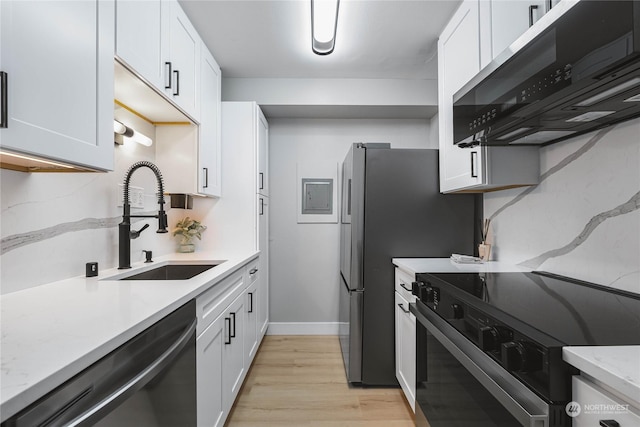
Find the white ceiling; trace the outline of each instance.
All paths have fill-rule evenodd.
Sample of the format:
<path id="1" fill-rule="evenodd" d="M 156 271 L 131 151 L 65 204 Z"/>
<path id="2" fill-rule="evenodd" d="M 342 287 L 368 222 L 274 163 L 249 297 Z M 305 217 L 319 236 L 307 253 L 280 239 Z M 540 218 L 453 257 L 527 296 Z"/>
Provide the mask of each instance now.
<path id="1" fill-rule="evenodd" d="M 461 0 L 341 0 L 340 6 L 335 51 L 327 56 L 318 56 L 311 52 L 310 19 L 310 0 L 180 0 L 181 5 L 220 65 L 225 78 L 358 78 L 391 79 L 437 79 L 437 37 L 459 4 Z"/>

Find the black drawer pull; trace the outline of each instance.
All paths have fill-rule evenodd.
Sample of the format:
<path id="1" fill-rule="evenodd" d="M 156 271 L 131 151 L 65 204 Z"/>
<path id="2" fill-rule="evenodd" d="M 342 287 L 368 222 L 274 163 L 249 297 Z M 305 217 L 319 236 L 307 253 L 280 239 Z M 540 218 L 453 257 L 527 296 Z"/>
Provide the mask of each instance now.
<path id="1" fill-rule="evenodd" d="M 409 314 L 410 312 L 409 310 L 405 309 L 402 303 L 398 303 L 400 304 L 397 304 L 404 313 Z"/>
<path id="2" fill-rule="evenodd" d="M 253 313 L 253 292 L 249 292 L 250 302 L 250 307 L 248 311 L 248 313 Z"/>
<path id="3" fill-rule="evenodd" d="M 400 285 L 401 287 L 409 292 L 412 292 L 412 289 L 411 288 L 407 288 L 405 284 L 404 283 L 400 283 Z"/>
<path id="4" fill-rule="evenodd" d="M 225 341 L 225 345 L 231 344 L 231 319 L 227 317 L 224 318 L 225 322 L 225 336 L 226 334 Z M 228 341 L 227 339 L 228 337 Z"/>
<path id="5" fill-rule="evenodd" d="M 179 70 L 174 70 L 173 72 L 176 76 L 176 87 L 173 93 L 174 96 L 179 96 L 180 92 L 179 75 Z"/>
<path id="6" fill-rule="evenodd" d="M 165 62 L 165 67 L 167 68 L 168 66 L 168 70 L 166 70 L 165 77 L 165 89 L 170 89 L 172 86 L 172 63 L 170 62 Z"/>
<path id="7" fill-rule="evenodd" d="M 230 338 L 235 338 L 236 336 L 236 314 L 237 313 L 233 312 L 229 314 L 232 316 L 233 320 L 233 332 L 230 333 Z"/>
<path id="8" fill-rule="evenodd" d="M 534 23 L 534 11 L 538 9 L 538 6 L 536 5 L 530 5 L 529 8 L 529 27 L 531 27 Z"/>
<path id="9" fill-rule="evenodd" d="M 8 76 L 6 72 L 0 72 L 0 89 L 1 93 L 0 106 L 0 128 L 8 128 L 8 87 L 7 83 Z"/>

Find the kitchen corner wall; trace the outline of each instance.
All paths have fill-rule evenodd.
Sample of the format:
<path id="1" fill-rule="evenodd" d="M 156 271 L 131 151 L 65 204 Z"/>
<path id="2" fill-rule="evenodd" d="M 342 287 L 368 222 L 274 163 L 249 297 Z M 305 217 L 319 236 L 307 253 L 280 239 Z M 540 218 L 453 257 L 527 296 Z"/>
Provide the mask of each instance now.
<path id="1" fill-rule="evenodd" d="M 636 119 L 562 142 L 541 148 L 541 183 L 535 187 L 484 194 L 484 216 L 491 219 L 492 239 L 492 259 L 521 265 L 537 270 L 543 270 L 640 294 L 640 120 Z"/>
<path id="2" fill-rule="evenodd" d="M 135 143 L 115 147 L 115 171 L 107 173 L 26 173 L 0 169 L 1 218 L 0 289 L 2 294 L 85 274 L 85 262 L 98 261 L 100 270 L 118 266 L 118 239 L 117 224 L 121 222 L 122 207 L 117 207 L 122 196 L 121 184 L 128 169 L 135 161 L 146 160 L 153 162 L 155 158 L 155 147 L 145 147 Z M 169 253 L 175 250 L 176 239 L 169 234 L 156 234 L 157 219 L 140 219 L 133 223 L 132 229 L 137 229 L 147 222 L 151 226 L 137 239 L 132 241 L 131 252 L 132 263 L 144 260 L 142 249 L 152 250 L 155 256 Z M 155 214 L 157 210 L 157 186 L 154 174 L 145 167 L 134 172 L 130 185 L 144 188 L 145 208 L 132 213 L 143 213 Z M 116 110 L 116 118 L 154 139 L 155 127 L 122 110 Z M 171 209 L 168 213 L 170 228 L 188 211 Z"/>
<path id="3" fill-rule="evenodd" d="M 297 205 L 296 166 L 298 162 L 314 161 L 341 164 L 351 144 L 355 142 L 389 142 L 393 148 L 437 148 L 437 140 L 430 140 L 430 126 L 428 120 L 284 119 L 270 119 L 270 321 L 270 333 L 298 333 L 337 334 L 339 281 L 339 223 L 297 224 Z"/>

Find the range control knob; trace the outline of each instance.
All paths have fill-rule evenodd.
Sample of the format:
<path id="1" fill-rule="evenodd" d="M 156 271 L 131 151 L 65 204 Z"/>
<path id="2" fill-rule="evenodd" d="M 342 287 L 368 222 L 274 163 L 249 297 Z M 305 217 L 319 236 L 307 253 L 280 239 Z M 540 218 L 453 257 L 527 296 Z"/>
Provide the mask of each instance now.
<path id="1" fill-rule="evenodd" d="M 512 337 L 512 333 L 506 328 L 499 326 L 484 326 L 479 329 L 478 341 L 480 348 L 484 351 L 491 351 L 500 350 L 500 345 L 504 342 L 509 341 Z"/>
<path id="2" fill-rule="evenodd" d="M 517 372 L 533 372 L 542 369 L 542 355 L 534 345 L 523 341 L 509 341 L 501 345 L 501 360 L 503 365 L 507 370 Z"/>
<path id="3" fill-rule="evenodd" d="M 413 283 L 412 281 L 412 294 L 418 297 L 420 297 L 421 289 L 426 287 L 426 285 L 422 282 L 418 281 L 414 281 Z"/>
<path id="4" fill-rule="evenodd" d="M 464 318 L 464 312 L 462 304 L 454 303 L 452 304 L 451 304 L 453 319 L 460 319 Z"/>

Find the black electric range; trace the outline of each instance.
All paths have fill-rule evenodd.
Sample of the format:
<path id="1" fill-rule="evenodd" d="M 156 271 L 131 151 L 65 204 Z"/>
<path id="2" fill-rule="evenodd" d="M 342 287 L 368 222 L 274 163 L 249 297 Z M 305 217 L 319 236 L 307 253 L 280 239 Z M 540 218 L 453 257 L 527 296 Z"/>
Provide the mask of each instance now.
<path id="1" fill-rule="evenodd" d="M 543 272 L 527 273 L 446 273 L 418 274 L 412 288 L 420 302 L 436 313 L 520 381 L 548 402 L 567 402 L 571 400 L 571 375 L 578 372 L 562 360 L 562 347 L 580 345 L 640 345 L 640 295 Z"/>

